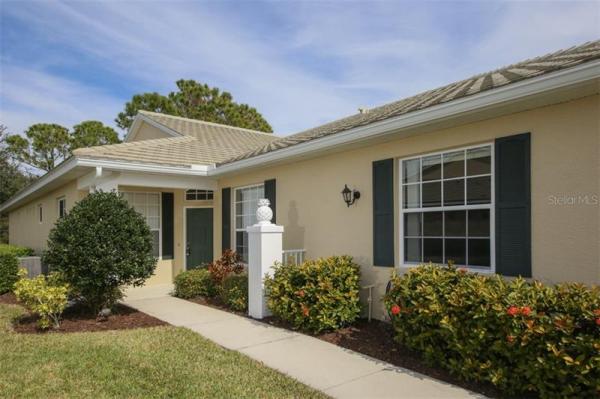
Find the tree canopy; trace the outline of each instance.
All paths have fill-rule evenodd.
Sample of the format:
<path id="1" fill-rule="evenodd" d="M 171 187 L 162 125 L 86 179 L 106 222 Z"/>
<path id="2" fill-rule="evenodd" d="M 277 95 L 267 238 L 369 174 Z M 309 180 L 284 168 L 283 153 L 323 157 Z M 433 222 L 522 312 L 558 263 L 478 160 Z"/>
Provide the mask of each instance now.
<path id="1" fill-rule="evenodd" d="M 113 129 L 98 121 L 86 121 L 74 126 L 71 133 L 67 128 L 57 124 L 45 123 L 32 124 L 25 132 L 25 137 L 18 135 L 7 135 L 6 140 L 6 151 L 13 159 L 41 170 L 48 171 L 52 170 L 63 160 L 69 157 L 74 149 L 107 144 L 115 144 L 120 142 L 117 132 Z"/>
<path id="2" fill-rule="evenodd" d="M 130 102 L 126 103 L 124 111 L 120 113 L 115 120 L 119 127 L 126 129 L 130 127 L 136 114 L 141 110 L 156 112 L 244 128 L 271 133 L 272 127 L 256 109 L 248 105 L 235 102 L 231 94 L 216 88 L 191 80 L 182 80 L 176 82 L 178 90 L 170 93 L 165 96 L 155 92 L 134 95 Z"/>
<path id="3" fill-rule="evenodd" d="M 3 203 L 32 181 L 34 177 L 22 172 L 12 158 L 8 150 L 8 146 L 6 142 L 7 136 L 7 128 L 0 124 L 0 204 Z M 8 242 L 8 221 L 6 215 L 0 215 L 0 243 L 4 242 Z"/>

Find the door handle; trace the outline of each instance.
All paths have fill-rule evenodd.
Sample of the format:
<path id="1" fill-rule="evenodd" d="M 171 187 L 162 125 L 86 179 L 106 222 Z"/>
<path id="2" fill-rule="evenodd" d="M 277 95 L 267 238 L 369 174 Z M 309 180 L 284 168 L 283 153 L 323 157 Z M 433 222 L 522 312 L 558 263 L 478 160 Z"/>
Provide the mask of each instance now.
<path id="1" fill-rule="evenodd" d="M 189 256 L 191 252 L 190 247 L 190 245 L 188 241 L 186 244 L 186 256 Z"/>

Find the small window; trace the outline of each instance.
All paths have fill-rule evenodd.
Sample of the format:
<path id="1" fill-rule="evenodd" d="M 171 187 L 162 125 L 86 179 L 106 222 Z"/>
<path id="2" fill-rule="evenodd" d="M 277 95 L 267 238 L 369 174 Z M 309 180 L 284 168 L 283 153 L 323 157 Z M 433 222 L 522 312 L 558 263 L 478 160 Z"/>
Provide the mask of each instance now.
<path id="1" fill-rule="evenodd" d="M 58 206 L 58 218 L 61 219 L 65 217 L 66 215 L 66 198 L 62 197 L 57 200 Z"/>
<path id="2" fill-rule="evenodd" d="M 43 223 L 43 206 L 44 205 L 40 204 L 38 206 L 38 220 L 40 224 Z"/>
<path id="3" fill-rule="evenodd" d="M 190 201 L 199 200 L 213 200 L 214 194 L 215 193 L 211 190 L 187 190 L 186 193 L 186 200 Z"/>
<path id="4" fill-rule="evenodd" d="M 256 215 L 256 211 L 258 207 L 258 200 L 264 197 L 264 185 L 257 185 L 249 187 L 235 189 L 234 206 L 235 236 L 234 236 L 236 252 L 241 256 L 243 262 L 248 262 L 248 234 L 245 228 L 257 223 Z"/>

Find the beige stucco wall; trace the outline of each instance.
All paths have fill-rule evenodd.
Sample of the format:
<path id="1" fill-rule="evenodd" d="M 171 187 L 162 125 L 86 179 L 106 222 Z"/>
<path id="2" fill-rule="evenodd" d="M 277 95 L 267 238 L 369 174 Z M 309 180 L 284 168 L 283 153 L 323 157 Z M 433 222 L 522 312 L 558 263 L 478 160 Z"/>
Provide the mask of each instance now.
<path id="1" fill-rule="evenodd" d="M 75 203 L 86 195 L 86 191 L 78 191 L 76 180 L 45 196 L 9 213 L 9 239 L 11 244 L 26 246 L 32 248 L 38 253 L 45 249 L 48 235 L 58 218 L 58 199 L 65 195 L 67 202 L 67 209 L 71 209 Z M 184 217 L 185 207 L 199 206 L 212 207 L 212 201 L 186 201 L 184 190 L 176 189 L 161 189 L 137 187 L 120 186 L 119 191 L 174 192 L 175 217 L 174 222 L 174 259 L 170 260 L 159 259 L 154 275 L 148 280 L 146 284 L 157 284 L 170 283 L 175 276 L 184 269 Z M 44 210 L 43 224 L 38 222 L 38 204 L 42 204 Z"/>
<path id="2" fill-rule="evenodd" d="M 372 162 L 380 159 L 405 157 L 480 143 L 492 142 L 495 138 L 531 131 L 532 159 L 532 243 L 533 277 L 549 282 L 575 280 L 590 283 L 600 283 L 600 207 L 596 201 L 600 192 L 600 158 L 599 95 L 578 100 L 434 132 L 286 165 L 267 168 L 223 179 L 219 183 L 220 187 L 237 187 L 257 183 L 273 178 L 277 178 L 277 223 L 285 226 L 284 249 L 306 248 L 308 258 L 342 254 L 352 255 L 362 268 L 363 284 L 377 283 L 375 297 L 381 297 L 391 272 L 390 268 L 372 266 Z M 342 200 L 340 193 L 345 184 L 360 190 L 362 197 L 349 209 Z M 589 204 L 561 205 L 553 204 L 553 198 L 589 195 Z M 215 253 L 219 253 L 221 232 L 218 222 L 215 231 Z M 215 221 L 220 221 L 220 198 L 216 198 Z M 396 257 L 398 265 L 398 243 L 396 243 Z"/>
<path id="3" fill-rule="evenodd" d="M 9 241 L 11 244 L 20 245 L 32 248 L 39 254 L 45 248 L 48 235 L 58 218 L 58 199 L 62 197 L 66 197 L 66 202 L 67 210 L 72 208 L 75 203 L 85 195 L 85 192 L 78 191 L 76 181 L 72 181 L 58 189 L 9 213 Z M 39 204 L 43 209 L 43 221 L 39 224 L 38 211 Z"/>
<path id="4" fill-rule="evenodd" d="M 136 134 L 133 138 L 128 141 L 131 142 L 147 140 L 163 138 L 172 137 L 167 134 L 159 129 L 145 122 L 141 122 L 141 124 Z"/>

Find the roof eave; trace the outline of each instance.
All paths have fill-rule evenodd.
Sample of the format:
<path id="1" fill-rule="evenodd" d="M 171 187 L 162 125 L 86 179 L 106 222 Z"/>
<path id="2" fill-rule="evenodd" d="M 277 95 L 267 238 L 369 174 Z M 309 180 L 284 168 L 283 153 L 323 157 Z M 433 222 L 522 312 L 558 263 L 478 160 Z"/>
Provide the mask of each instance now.
<path id="1" fill-rule="evenodd" d="M 600 59 L 567 69 L 554 72 L 528 79 L 434 106 L 345 131 L 251 157 L 219 165 L 208 174 L 212 176 L 219 176 L 270 163 L 275 163 L 283 161 L 288 158 L 308 155 L 343 145 L 350 144 L 393 134 L 401 129 L 416 128 L 425 124 L 442 121 L 462 114 L 512 102 L 526 97 L 579 84 L 591 80 L 600 78 Z"/>

